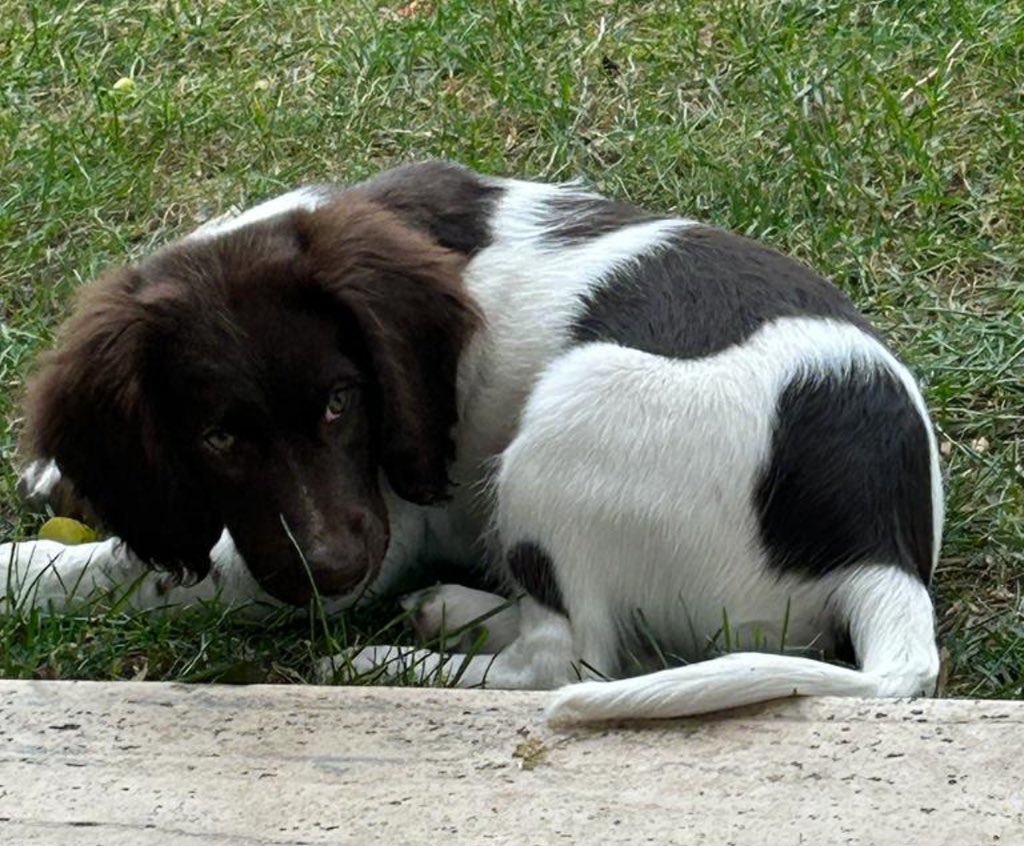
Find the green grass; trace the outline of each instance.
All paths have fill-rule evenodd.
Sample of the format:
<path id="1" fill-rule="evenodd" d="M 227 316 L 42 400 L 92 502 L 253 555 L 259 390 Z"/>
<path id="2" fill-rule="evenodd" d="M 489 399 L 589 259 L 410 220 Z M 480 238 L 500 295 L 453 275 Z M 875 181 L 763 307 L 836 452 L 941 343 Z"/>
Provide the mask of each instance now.
<path id="1" fill-rule="evenodd" d="M 1024 9 L 1014 2 L 671 2 L 422 2 L 412 6 L 331 0 L 187 2 L 27 3 L 0 0 L 0 351 L 0 539 L 29 537 L 38 524 L 15 504 L 12 460 L 19 424 L 17 395 L 34 356 L 49 343 L 74 289 L 107 265 L 136 257 L 233 205 L 241 206 L 306 180 L 354 181 L 399 161 L 443 155 L 492 172 L 555 179 L 581 176 L 603 190 L 653 208 L 697 216 L 762 239 L 825 270 L 876 322 L 921 377 L 940 432 L 949 477 L 947 539 L 936 583 L 950 694 L 1024 697 L 1024 626 L 1020 590 L 1024 573 Z M 0 671 L 9 676 L 119 678 L 145 672 L 148 678 L 300 678 L 345 625 L 372 631 L 378 620 L 333 621 L 327 630 L 285 617 L 259 628 L 208 610 L 172 621 L 109 615 L 97 620 L 10 617 L 0 622 Z"/>

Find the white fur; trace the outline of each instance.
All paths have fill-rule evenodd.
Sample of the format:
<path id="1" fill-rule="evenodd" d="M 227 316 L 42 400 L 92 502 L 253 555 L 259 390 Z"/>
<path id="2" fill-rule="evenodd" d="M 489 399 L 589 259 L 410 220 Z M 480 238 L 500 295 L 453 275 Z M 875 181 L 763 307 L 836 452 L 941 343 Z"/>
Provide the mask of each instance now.
<path id="1" fill-rule="evenodd" d="M 849 325 L 817 319 L 785 319 L 766 325 L 745 343 L 703 360 L 675 361 L 612 345 L 594 344 L 570 350 L 548 367 L 534 386 L 512 443 L 503 452 L 496 484 L 496 531 L 506 549 L 521 538 L 538 542 L 555 561 L 573 632 L 573 654 L 581 673 L 617 674 L 620 637 L 638 608 L 666 651 L 698 661 L 712 640 L 735 647 L 832 649 L 833 632 L 848 623 L 863 673 L 793 656 L 745 654 L 615 683 L 574 685 L 561 692 L 549 713 L 555 721 L 620 717 L 684 716 L 787 695 L 919 695 L 931 692 L 938 670 L 930 599 L 921 581 L 892 566 L 868 567 L 823 579 L 779 578 L 765 564 L 750 492 L 769 450 L 776 397 L 795 375 L 849 370 L 851 364 L 906 372 L 872 337 Z M 488 685 L 497 686 L 528 673 L 507 674 L 502 653 L 489 668 Z M 530 687 L 549 679 L 545 654 L 534 654 L 540 665 Z M 522 665 L 528 631 L 515 659 Z"/>
<path id="2" fill-rule="evenodd" d="M 650 646 L 634 636 L 637 609 L 663 651 L 699 663 L 612 683 L 589 681 L 561 690 L 550 710 L 554 720 L 679 716 L 798 694 L 906 696 L 932 692 L 938 666 L 931 601 L 920 580 L 884 560 L 820 578 L 778 575 L 769 568 L 759 538 L 752 491 L 770 449 L 777 397 L 794 377 L 877 369 L 892 372 L 905 387 L 929 430 L 935 555 L 941 541 L 942 493 L 935 444 L 922 398 L 909 372 L 876 340 L 850 324 L 818 318 L 784 318 L 766 324 L 745 341 L 706 358 L 676 361 L 607 343 L 570 345 L 569 329 L 586 296 L 614 271 L 660 249 L 694 223 L 684 220 L 644 221 L 568 247 L 545 237 L 551 197 L 586 194 L 580 188 L 495 179 L 504 190 L 490 221 L 493 241 L 470 260 L 463 281 L 485 316 L 485 328 L 472 339 L 459 364 L 454 501 L 448 509 L 417 509 L 389 497 L 392 536 L 379 587 L 425 550 L 470 560 L 490 537 L 488 553 L 501 567 L 502 553 L 521 540 L 540 544 L 555 563 L 568 618 L 525 597 L 515 614 L 503 612 L 498 655 L 447 655 L 384 646 L 369 648 L 343 660 L 356 673 L 377 668 L 391 676 L 412 671 L 497 687 L 554 687 L 575 679 L 619 675 L 623 645 L 640 653 Z M 422 631 L 431 635 L 452 621 L 468 622 L 496 607 L 493 601 L 450 585 L 423 604 Z M 205 227 L 191 237 L 210 237 L 299 208 L 315 209 L 332 195 L 328 188 L 293 191 L 230 220 Z M 862 667 L 855 671 L 788 654 L 746 652 L 701 662 L 721 647 L 778 651 L 831 649 L 835 631 L 848 626 Z M 79 573 L 85 552 L 69 551 L 60 575 Z M 118 562 L 116 547 L 100 545 L 89 554 Z M 108 582 L 139 571 L 126 559 Z M 51 587 L 56 583 L 28 561 L 27 571 Z M 238 554 L 220 546 L 232 574 Z M 0 547 L 22 565 L 22 548 Z"/>
<path id="3" fill-rule="evenodd" d="M 46 503 L 59 482 L 61 475 L 55 461 L 38 459 L 32 462 L 21 472 L 18 481 L 18 492 L 23 501 L 31 505 L 40 507 Z"/>
<path id="4" fill-rule="evenodd" d="M 478 624 L 486 630 L 486 642 L 480 645 L 480 651 L 493 654 L 507 647 L 518 637 L 520 630 L 520 612 L 518 604 L 504 597 L 458 585 L 448 584 L 434 587 L 404 596 L 399 603 L 410 615 L 410 623 L 424 641 L 440 635 L 456 636 L 455 643 L 447 642 L 445 648 L 455 650 L 461 646 L 465 652 L 475 643 L 476 634 L 475 630 Z"/>
<path id="5" fill-rule="evenodd" d="M 312 211 L 330 200 L 331 190 L 328 186 L 306 186 L 266 201 L 237 214 L 228 214 L 209 221 L 192 232 L 186 239 L 209 239 L 257 223 L 264 222 L 288 212 L 301 209 Z"/>
<path id="6" fill-rule="evenodd" d="M 581 296 L 594 289 L 600 280 L 620 266 L 656 250 L 692 222 L 680 220 L 664 220 L 641 223 L 579 245 L 555 249 L 539 239 L 546 231 L 539 204 L 566 193 L 591 196 L 574 188 L 504 180 L 506 190 L 494 214 L 492 229 L 499 237 L 468 264 L 464 276 L 466 286 L 486 317 L 488 331 L 475 335 L 461 361 L 459 371 L 459 464 L 455 473 L 471 476 L 479 471 L 480 463 L 498 455 L 514 435 L 517 418 L 540 371 L 559 355 L 568 342 L 569 325 L 581 308 Z"/>

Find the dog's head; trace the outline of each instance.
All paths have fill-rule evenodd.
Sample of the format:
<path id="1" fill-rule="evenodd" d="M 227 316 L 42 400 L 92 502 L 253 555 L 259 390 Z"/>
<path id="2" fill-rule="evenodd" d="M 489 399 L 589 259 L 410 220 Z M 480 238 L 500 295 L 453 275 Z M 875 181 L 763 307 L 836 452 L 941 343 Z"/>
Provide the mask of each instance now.
<path id="1" fill-rule="evenodd" d="M 297 211 L 213 237 L 186 239 L 132 268 L 115 271 L 84 288 L 56 350 L 45 357 L 27 392 L 26 453 L 53 458 L 110 529 L 153 565 L 203 576 L 208 571 L 210 549 L 226 526 L 255 576 L 272 595 L 294 603 L 305 602 L 314 588 L 327 596 L 351 592 L 374 575 L 388 546 L 388 520 L 379 485 L 381 469 L 398 496 L 417 504 L 433 504 L 447 495 L 457 360 L 478 319 L 459 282 L 463 260 L 370 201 L 344 194 L 316 211 Z"/>

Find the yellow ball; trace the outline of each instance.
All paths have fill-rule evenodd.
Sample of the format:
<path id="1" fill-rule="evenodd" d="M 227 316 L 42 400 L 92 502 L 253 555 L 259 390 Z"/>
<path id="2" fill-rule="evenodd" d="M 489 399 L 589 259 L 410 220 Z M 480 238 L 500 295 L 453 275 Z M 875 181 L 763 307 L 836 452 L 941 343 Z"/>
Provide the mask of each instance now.
<path id="1" fill-rule="evenodd" d="M 94 529 L 76 520 L 65 517 L 54 517 L 47 520 L 40 529 L 38 535 L 40 539 L 58 542 L 67 545 L 75 545 L 97 541 L 101 538 Z"/>

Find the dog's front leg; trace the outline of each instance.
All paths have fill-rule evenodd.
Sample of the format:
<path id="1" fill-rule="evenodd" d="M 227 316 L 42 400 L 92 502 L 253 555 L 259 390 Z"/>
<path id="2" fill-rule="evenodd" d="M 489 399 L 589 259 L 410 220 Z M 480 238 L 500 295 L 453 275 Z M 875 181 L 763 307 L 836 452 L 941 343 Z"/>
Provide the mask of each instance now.
<path id="1" fill-rule="evenodd" d="M 109 594 L 118 585 L 125 587 L 143 576 L 144 568 L 127 557 L 113 540 L 72 546 L 44 540 L 18 542 L 0 545 L 0 578 L 3 582 L 3 593 L 0 597 L 0 609 L 7 613 L 17 610 L 40 609 L 58 611 L 77 610 L 101 593 Z"/>
<path id="2" fill-rule="evenodd" d="M 157 610 L 192 605 L 217 598 L 228 605 L 280 605 L 261 590 L 248 570 L 226 532 L 211 553 L 211 571 L 208 577 L 194 584 L 179 583 L 172 575 L 153 570 L 129 551 L 122 542 L 113 538 L 100 542 L 70 546 L 50 541 L 40 540 L 0 545 L 0 579 L 3 589 L 0 595 L 0 611 L 7 613 L 35 608 L 55 612 L 80 611 L 104 605 L 139 611 Z"/>
<path id="3" fill-rule="evenodd" d="M 486 687 L 496 689 L 550 689 L 576 680 L 578 676 L 573 664 L 573 645 L 571 628 L 566 617 L 541 605 L 527 596 L 519 602 L 519 633 L 513 642 L 496 654 L 447 653 L 401 646 L 372 646 L 322 660 L 318 669 L 319 680 L 432 683 L 462 687 Z"/>
<path id="4" fill-rule="evenodd" d="M 449 649 L 456 649 L 464 652 L 475 651 L 491 654 L 501 651 L 518 637 L 520 628 L 520 614 L 517 601 L 494 594 L 454 584 L 433 586 L 402 597 L 400 604 L 409 614 L 409 622 L 421 641 L 439 640 Z"/>

